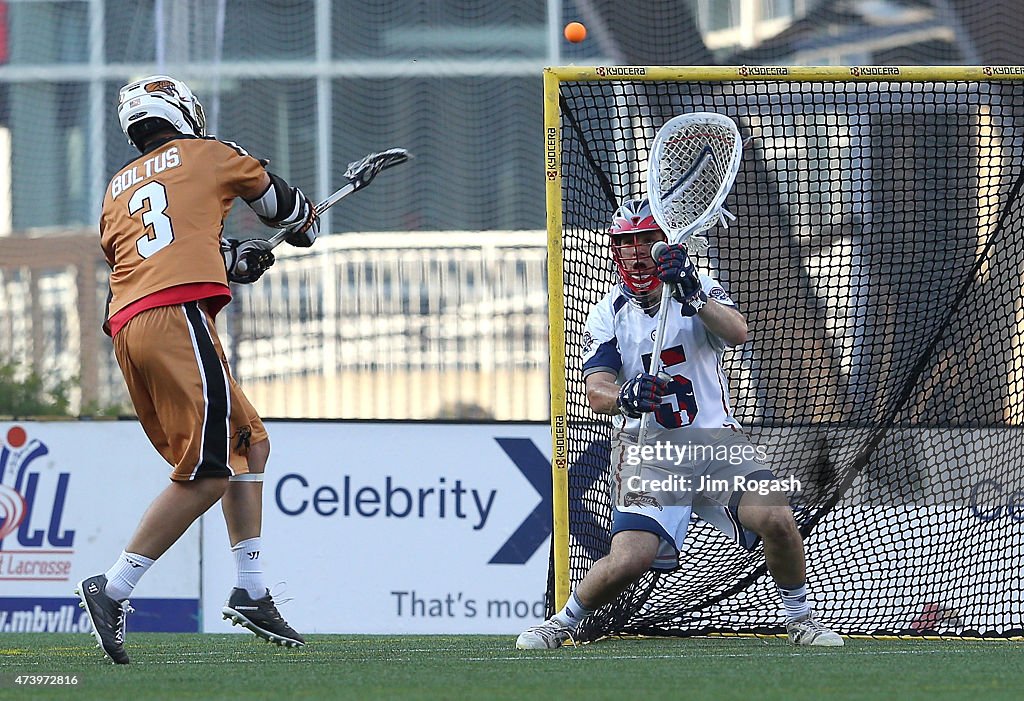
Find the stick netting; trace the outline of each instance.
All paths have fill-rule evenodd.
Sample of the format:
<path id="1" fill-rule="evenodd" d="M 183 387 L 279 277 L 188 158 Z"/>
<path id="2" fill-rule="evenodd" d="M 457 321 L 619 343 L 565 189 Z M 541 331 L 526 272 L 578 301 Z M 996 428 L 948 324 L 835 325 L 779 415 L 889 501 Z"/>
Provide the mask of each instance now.
<path id="1" fill-rule="evenodd" d="M 800 478 L 805 492 L 793 505 L 806 544 L 810 593 L 817 616 L 842 633 L 971 636 L 1019 636 L 1023 630 L 1021 566 L 1024 544 L 1024 433 L 1020 429 L 1024 400 L 1024 235 L 1021 212 L 1024 85 L 1007 82 L 562 82 L 561 87 L 564 277 L 569 456 L 570 586 L 574 586 L 609 547 L 610 508 L 606 481 L 609 429 L 586 406 L 579 360 L 587 311 L 616 283 L 605 234 L 616 203 L 643 195 L 649 145 L 661 124 L 680 112 L 717 111 L 734 118 L 749 146 L 727 206 L 740 220 L 729 228 L 710 231 L 711 248 L 696 264 L 722 281 L 747 317 L 752 340 L 724 358 L 737 414 L 755 444 L 767 444 L 775 474 Z M 701 521 L 693 521 L 677 572 L 647 575 L 585 623 L 579 635 L 588 640 L 609 634 L 691 635 L 713 631 L 779 632 L 784 618 L 761 548 L 748 553 Z"/>
<path id="2" fill-rule="evenodd" d="M 698 221 L 706 216 L 708 220 L 687 234 L 697 233 L 707 228 L 717 216 L 717 211 L 709 216 L 708 210 L 719 206 L 721 197 L 728 192 L 729 180 L 733 174 L 740 155 L 736 133 L 728 124 L 707 121 L 692 122 L 688 121 L 656 140 L 651 159 L 651 172 L 657 176 L 649 182 L 654 192 L 650 194 L 654 213 L 659 213 L 673 240 L 676 234 L 696 225 Z"/>

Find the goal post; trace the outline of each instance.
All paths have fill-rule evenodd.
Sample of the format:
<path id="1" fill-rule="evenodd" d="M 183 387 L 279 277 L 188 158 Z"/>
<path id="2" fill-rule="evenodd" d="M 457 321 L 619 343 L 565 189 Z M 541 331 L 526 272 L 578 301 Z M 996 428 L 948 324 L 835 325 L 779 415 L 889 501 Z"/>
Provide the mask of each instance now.
<path id="1" fill-rule="evenodd" d="M 648 150 L 658 128 L 677 113 L 719 111 L 735 119 L 747 144 L 742 168 L 726 205 L 739 221 L 709 232 L 710 248 L 696 264 L 723 282 L 748 319 L 752 340 L 724 356 L 735 413 L 755 444 L 767 446 L 774 472 L 809 484 L 792 503 L 808 556 L 808 580 L 816 612 L 842 634 L 1003 638 L 1024 636 L 1020 563 L 1024 555 L 1024 199 L 1024 66 L 695 67 L 569 66 L 544 71 L 544 135 L 548 247 L 553 507 L 549 610 L 558 609 L 595 560 L 607 553 L 611 515 L 607 492 L 609 425 L 587 408 L 579 361 L 587 312 L 616 282 L 605 236 L 612 212 L 622 200 L 643 197 Z M 676 572 L 649 573 L 581 626 L 582 640 L 617 634 L 778 633 L 784 620 L 761 549 L 744 550 L 701 521 L 693 521 Z"/>
<path id="2" fill-rule="evenodd" d="M 556 360 L 564 355 L 564 346 L 560 347 L 557 339 L 565 340 L 562 250 L 562 228 L 558 76 L 550 69 L 544 73 L 544 95 L 546 194 L 548 269 L 548 296 L 550 347 L 549 362 L 551 386 L 552 470 L 553 525 L 551 566 L 555 591 L 549 593 L 549 602 L 556 601 L 562 606 L 568 598 L 569 535 L 566 423 L 566 385 L 565 364 Z"/>

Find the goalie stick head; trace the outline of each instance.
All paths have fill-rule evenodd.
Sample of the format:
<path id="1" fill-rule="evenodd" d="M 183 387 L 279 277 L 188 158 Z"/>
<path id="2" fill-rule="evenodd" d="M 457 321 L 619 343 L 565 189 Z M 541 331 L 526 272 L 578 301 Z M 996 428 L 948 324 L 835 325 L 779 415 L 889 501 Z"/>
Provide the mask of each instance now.
<path id="1" fill-rule="evenodd" d="M 623 203 L 614 213 L 609 231 L 611 251 L 624 295 L 645 309 L 658 304 L 657 295 L 661 282 L 656 275 L 656 265 L 651 252 L 652 245 L 659 241 L 667 240 L 664 232 L 654 219 L 647 199 L 638 199 Z"/>
<path id="2" fill-rule="evenodd" d="M 141 151 L 142 147 L 133 133 L 133 126 L 147 119 L 159 119 L 166 122 L 179 133 L 196 136 L 205 136 L 206 119 L 202 105 L 185 83 L 169 76 L 153 75 L 130 83 L 120 88 L 118 102 L 118 114 L 120 125 L 130 144 Z"/>

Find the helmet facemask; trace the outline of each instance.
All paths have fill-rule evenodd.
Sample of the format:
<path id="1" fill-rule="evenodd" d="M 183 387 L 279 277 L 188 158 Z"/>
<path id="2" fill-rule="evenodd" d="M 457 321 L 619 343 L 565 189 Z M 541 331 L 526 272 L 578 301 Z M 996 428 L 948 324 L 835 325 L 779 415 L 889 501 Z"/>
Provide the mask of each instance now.
<path id="1" fill-rule="evenodd" d="M 646 200 L 636 200 L 625 204 L 616 211 L 609 231 L 611 252 L 620 281 L 622 292 L 635 304 L 647 312 L 658 307 L 661 283 L 656 274 L 657 266 L 651 254 L 651 248 L 655 242 L 667 240 L 665 234 L 653 219 Z"/>

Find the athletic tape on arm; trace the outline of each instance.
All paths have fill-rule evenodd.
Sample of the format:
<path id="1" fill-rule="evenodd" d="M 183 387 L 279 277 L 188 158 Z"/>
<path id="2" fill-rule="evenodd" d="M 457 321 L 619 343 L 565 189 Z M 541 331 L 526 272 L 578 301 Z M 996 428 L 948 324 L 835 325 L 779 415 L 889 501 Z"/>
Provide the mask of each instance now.
<path id="1" fill-rule="evenodd" d="M 263 482 L 264 478 L 263 473 L 246 473 L 229 477 L 229 482 Z"/>

